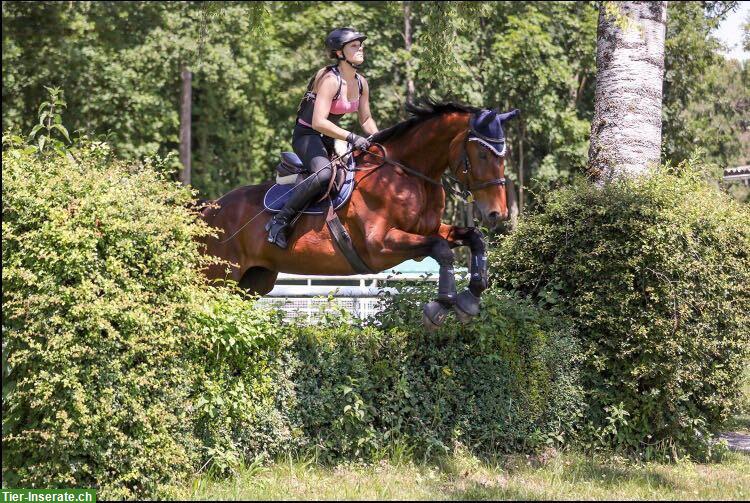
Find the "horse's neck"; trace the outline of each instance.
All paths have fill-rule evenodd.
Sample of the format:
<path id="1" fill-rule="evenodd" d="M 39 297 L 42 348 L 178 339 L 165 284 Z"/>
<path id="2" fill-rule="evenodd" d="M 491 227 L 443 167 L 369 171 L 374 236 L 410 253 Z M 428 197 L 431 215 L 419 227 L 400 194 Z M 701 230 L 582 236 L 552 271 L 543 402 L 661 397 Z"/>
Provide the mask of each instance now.
<path id="1" fill-rule="evenodd" d="M 440 116 L 428 120 L 417 126 L 407 135 L 399 139 L 391 145 L 387 145 L 390 157 L 415 170 L 433 179 L 438 180 L 449 165 L 450 159 L 450 147 L 453 141 L 467 126 L 461 118 L 446 116 Z"/>

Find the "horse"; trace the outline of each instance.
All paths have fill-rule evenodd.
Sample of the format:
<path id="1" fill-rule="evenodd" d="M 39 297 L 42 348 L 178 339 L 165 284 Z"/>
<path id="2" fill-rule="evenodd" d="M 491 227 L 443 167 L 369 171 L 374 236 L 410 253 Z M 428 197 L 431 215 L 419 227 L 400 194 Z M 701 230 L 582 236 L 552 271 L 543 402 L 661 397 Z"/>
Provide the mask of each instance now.
<path id="1" fill-rule="evenodd" d="M 268 243 L 264 224 L 273 216 L 264 208 L 264 196 L 274 182 L 238 187 L 223 195 L 199 214 L 205 222 L 223 233 L 202 238 L 203 252 L 229 261 L 233 266 L 209 265 L 203 272 L 209 280 L 233 280 L 249 294 L 264 295 L 272 290 L 279 272 L 314 275 L 351 275 L 361 273 L 363 266 L 373 272 L 383 271 L 410 259 L 433 257 L 439 265 L 438 296 L 423 306 L 423 324 L 431 331 L 442 325 L 449 310 L 454 309 L 460 321 L 466 324 L 479 313 L 481 293 L 488 287 L 486 244 L 482 231 L 474 227 L 460 227 L 442 223 L 446 194 L 441 178 L 444 174 L 462 187 L 465 195 L 471 196 L 485 226 L 492 229 L 508 217 L 505 171 L 505 139 L 501 124 L 519 114 L 517 108 L 507 113 L 452 102 L 442 103 L 428 101 L 421 104 L 407 104 L 408 119 L 374 134 L 369 150 L 354 152 L 354 188 L 347 202 L 335 212 L 345 228 L 343 232 L 353 248 L 354 260 L 335 243 L 336 234 L 321 215 L 303 214 L 289 235 L 287 250 Z M 456 290 L 453 247 L 468 246 L 471 253 L 470 281 L 467 289 L 458 294 Z"/>

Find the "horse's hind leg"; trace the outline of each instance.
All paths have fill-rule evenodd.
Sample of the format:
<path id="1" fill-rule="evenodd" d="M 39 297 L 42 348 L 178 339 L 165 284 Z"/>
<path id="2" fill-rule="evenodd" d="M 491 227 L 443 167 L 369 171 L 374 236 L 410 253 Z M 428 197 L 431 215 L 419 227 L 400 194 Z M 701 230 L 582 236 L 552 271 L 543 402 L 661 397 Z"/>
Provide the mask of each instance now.
<path id="1" fill-rule="evenodd" d="M 257 294 L 262 296 L 270 292 L 273 288 L 277 278 L 278 272 L 263 267 L 255 266 L 247 269 L 238 283 L 240 288 L 244 289 L 248 294 L 253 295 Z"/>

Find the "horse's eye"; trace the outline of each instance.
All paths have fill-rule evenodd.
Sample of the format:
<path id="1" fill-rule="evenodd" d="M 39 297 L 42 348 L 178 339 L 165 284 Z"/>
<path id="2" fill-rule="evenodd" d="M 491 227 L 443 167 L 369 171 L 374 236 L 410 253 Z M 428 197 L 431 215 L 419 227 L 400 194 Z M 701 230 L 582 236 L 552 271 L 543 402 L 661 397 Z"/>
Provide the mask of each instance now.
<path id="1" fill-rule="evenodd" d="M 487 155 L 484 151 L 480 151 L 479 153 L 479 157 L 481 160 L 485 160 L 487 159 Z"/>

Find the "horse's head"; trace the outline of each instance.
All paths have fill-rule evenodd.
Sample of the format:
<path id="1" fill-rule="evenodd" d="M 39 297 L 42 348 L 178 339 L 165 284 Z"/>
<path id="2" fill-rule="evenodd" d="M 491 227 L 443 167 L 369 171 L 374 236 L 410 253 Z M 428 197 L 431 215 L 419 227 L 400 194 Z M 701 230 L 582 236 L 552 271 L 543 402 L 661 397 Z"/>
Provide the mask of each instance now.
<path id="1" fill-rule="evenodd" d="M 503 127 L 503 122 L 511 119 L 520 113 L 517 108 L 503 114 L 496 110 L 483 109 L 473 114 L 469 122 L 469 131 L 465 137 L 461 137 L 462 147 L 454 171 L 458 179 L 471 193 L 481 216 L 484 225 L 493 228 L 508 217 L 504 158 L 506 153 L 506 142 Z"/>

